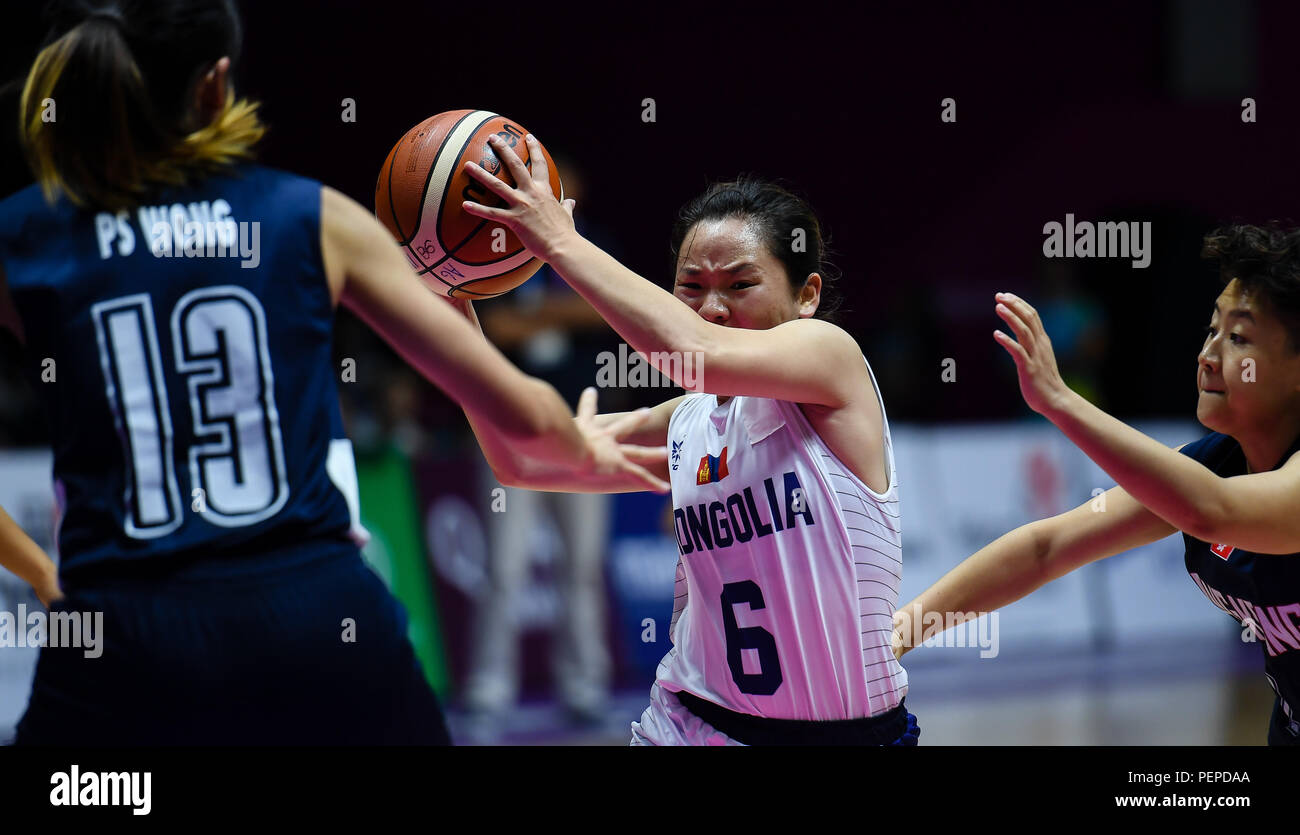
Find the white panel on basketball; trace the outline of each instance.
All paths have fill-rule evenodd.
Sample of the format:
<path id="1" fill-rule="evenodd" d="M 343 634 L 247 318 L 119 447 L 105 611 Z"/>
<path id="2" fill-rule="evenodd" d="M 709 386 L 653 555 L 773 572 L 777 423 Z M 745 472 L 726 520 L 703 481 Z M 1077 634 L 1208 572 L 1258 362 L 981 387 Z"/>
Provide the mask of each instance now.
<path id="1" fill-rule="evenodd" d="M 452 169 L 468 139 L 486 122 L 499 115 L 488 111 L 475 111 L 460 121 L 443 142 L 434 161 L 420 216 L 419 226 L 407 247 L 409 257 L 418 270 L 443 260 L 447 254 L 438 239 L 436 226 L 446 184 L 452 177 Z M 442 263 L 453 267 L 464 276 L 458 283 L 474 279 L 495 277 L 509 272 L 527 263 L 533 256 L 525 249 L 513 256 L 487 265 L 467 265 L 452 256 Z M 414 247 L 424 247 L 417 258 Z"/>

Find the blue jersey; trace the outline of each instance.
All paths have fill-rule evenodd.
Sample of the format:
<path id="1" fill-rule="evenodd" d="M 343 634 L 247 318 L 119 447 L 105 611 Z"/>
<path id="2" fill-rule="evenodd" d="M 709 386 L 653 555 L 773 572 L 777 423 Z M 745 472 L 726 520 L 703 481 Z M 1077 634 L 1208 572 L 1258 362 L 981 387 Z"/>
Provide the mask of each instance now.
<path id="1" fill-rule="evenodd" d="M 1291 721 L 1300 720 L 1300 554 L 1276 555 L 1253 553 L 1229 543 L 1206 543 L 1184 533 L 1186 568 L 1197 585 L 1213 603 L 1243 624 L 1243 637 L 1258 642 L 1264 655 L 1266 677 L 1279 697 L 1281 712 Z M 1215 432 L 1182 448 L 1182 452 L 1224 478 L 1247 473 L 1247 462 L 1239 444 L 1229 436 Z M 1278 468 L 1300 449 L 1300 438 L 1279 461 Z"/>
<path id="2" fill-rule="evenodd" d="M 186 187 L 161 189 L 133 209 L 116 213 L 77 208 L 62 199 L 51 209 L 35 185 L 0 203 L 0 258 L 25 331 L 27 372 L 51 422 L 62 575 L 144 561 L 221 574 L 301 559 L 308 549 L 327 543 L 349 544 L 361 531 L 355 523 L 355 467 L 342 428 L 332 363 L 333 310 L 323 268 L 320 240 L 321 184 L 261 166 L 245 165 Z"/>

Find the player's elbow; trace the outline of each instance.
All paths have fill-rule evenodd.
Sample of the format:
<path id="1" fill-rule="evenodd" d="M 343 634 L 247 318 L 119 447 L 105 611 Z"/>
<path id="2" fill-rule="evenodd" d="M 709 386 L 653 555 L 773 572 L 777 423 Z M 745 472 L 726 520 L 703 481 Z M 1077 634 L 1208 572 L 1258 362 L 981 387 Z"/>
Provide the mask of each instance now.
<path id="1" fill-rule="evenodd" d="M 1192 508 L 1178 525 L 1181 530 L 1194 538 L 1205 542 L 1214 543 L 1229 541 L 1232 537 L 1230 525 L 1222 515 L 1205 508 Z"/>
<path id="2" fill-rule="evenodd" d="M 1031 569 L 1031 576 L 1027 578 L 1029 590 L 1034 590 L 1063 576 L 1098 557 L 1095 537 L 1090 535 L 1088 527 L 1077 509 L 1030 523 L 1019 529 L 1025 534 Z"/>
<path id="3" fill-rule="evenodd" d="M 520 466 L 512 455 L 508 460 L 488 460 L 489 466 L 496 481 L 503 487 L 515 488 L 523 486 L 523 478 Z"/>
<path id="4" fill-rule="evenodd" d="M 1235 517 L 1240 518 L 1231 506 L 1229 497 L 1214 495 L 1207 491 L 1206 495 L 1195 497 L 1176 508 L 1166 519 L 1179 530 L 1199 540 L 1213 543 L 1229 541 Z"/>
<path id="5" fill-rule="evenodd" d="M 1027 543 L 1031 576 L 1030 581 L 1035 588 L 1052 579 L 1054 558 L 1059 556 L 1056 541 L 1057 521 L 1060 516 L 1036 521 L 1023 526 L 1020 530 Z"/>

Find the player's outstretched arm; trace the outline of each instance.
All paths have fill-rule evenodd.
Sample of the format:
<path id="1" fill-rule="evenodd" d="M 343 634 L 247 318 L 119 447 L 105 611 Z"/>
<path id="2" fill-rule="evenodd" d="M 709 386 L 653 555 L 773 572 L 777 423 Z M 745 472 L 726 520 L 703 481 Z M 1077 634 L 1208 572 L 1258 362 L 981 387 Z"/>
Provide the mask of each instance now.
<path id="1" fill-rule="evenodd" d="M 1009 293 L 997 295 L 996 313 L 1008 323 L 1016 338 L 997 330 L 995 338 L 1016 362 L 1022 395 L 1029 406 L 1053 422 L 1074 443 L 1138 501 L 1178 529 L 1209 543 L 1227 543 L 1256 553 L 1291 554 L 1300 549 L 1300 453 L 1277 470 L 1224 478 L 1198 462 L 1166 447 L 1101 410 L 1063 384 L 1050 343 L 1037 312 L 1027 302 Z"/>
<path id="2" fill-rule="evenodd" d="M 655 477 L 667 483 L 670 477 L 666 439 L 668 422 L 676 405 L 683 398 L 675 398 L 652 407 L 629 412 L 596 414 L 596 388 L 590 387 L 584 390 L 574 419 L 583 433 L 610 436 L 621 441 L 624 454 L 631 460 L 643 465 Z M 587 478 L 576 479 L 570 474 L 552 467 L 525 460 L 518 463 L 516 486 L 541 491 L 614 493 L 643 491 L 647 489 L 643 479 L 616 472 L 602 479 Z"/>
<path id="3" fill-rule="evenodd" d="M 626 341 L 660 371 L 688 390 L 723 395 L 749 395 L 838 408 L 866 395 L 869 382 L 859 346 L 844 330 L 824 321 L 802 318 L 763 331 L 724 327 L 706 321 L 670 293 L 634 273 L 577 233 L 572 220 L 573 201 L 558 202 L 551 191 L 544 156 L 532 135 L 528 135 L 532 172 L 523 165 L 515 151 L 503 143 L 490 138 L 493 149 L 508 167 L 519 187 L 512 188 L 472 162 L 466 164 L 467 172 L 507 205 L 502 209 L 467 201 L 464 206 L 467 213 L 502 223 L 514 231 L 533 254 L 549 263 Z"/>
<path id="4" fill-rule="evenodd" d="M 547 465 L 516 454 L 505 437 L 492 422 L 467 411 L 467 420 L 495 474 L 503 485 L 542 491 L 593 493 L 639 492 L 647 489 L 643 479 L 633 472 L 612 473 L 606 478 L 577 477 L 570 471 Z M 620 442 L 624 453 L 630 460 L 643 465 L 656 477 L 667 481 L 669 477 L 666 443 L 668 422 L 676 406 L 683 398 L 676 398 L 653 408 L 624 413 L 596 414 L 596 390 L 590 387 L 582 395 L 574 420 L 583 435 L 605 434 Z M 471 300 L 447 300 L 482 336 L 482 329 Z"/>
<path id="5" fill-rule="evenodd" d="M 326 186 L 322 190 L 321 226 L 323 258 L 333 299 L 343 302 L 387 341 L 412 366 L 456 401 L 468 414 L 495 427 L 515 456 L 569 473 L 572 478 L 602 483 L 618 474 L 638 477 L 647 489 L 666 492 L 669 486 L 630 458 L 617 440 L 608 434 L 584 433 L 565 403 L 551 385 L 527 375 L 514 366 L 465 319 L 421 284 L 382 226 L 358 203 Z M 505 460 L 488 450 L 492 467 L 505 466 Z M 497 476 L 511 482 L 516 474 L 504 470 Z"/>
<path id="6" fill-rule="evenodd" d="M 41 602 L 47 606 L 62 596 L 58 583 L 56 566 L 44 550 L 23 531 L 4 510 L 0 507 L 0 565 L 31 585 Z"/>
<path id="7" fill-rule="evenodd" d="M 980 615 L 1013 603 L 1047 583 L 1083 565 L 1161 539 L 1177 530 L 1139 503 L 1119 486 L 1075 509 L 1050 518 L 1029 523 L 1006 534 L 966 559 L 919 596 L 895 612 L 893 646 L 897 657 L 956 623 L 963 614 Z"/>

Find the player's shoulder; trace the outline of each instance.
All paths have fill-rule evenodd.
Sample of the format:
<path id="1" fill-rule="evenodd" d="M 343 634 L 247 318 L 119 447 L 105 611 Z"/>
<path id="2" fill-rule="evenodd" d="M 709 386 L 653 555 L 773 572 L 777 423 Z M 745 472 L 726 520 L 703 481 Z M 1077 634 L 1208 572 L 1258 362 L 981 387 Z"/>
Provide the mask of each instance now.
<path id="1" fill-rule="evenodd" d="M 792 338 L 796 336 L 800 339 L 815 340 L 835 347 L 850 348 L 855 351 L 859 351 L 857 341 L 848 331 L 836 324 L 825 319 L 811 318 L 798 318 L 780 324 L 773 328 L 773 334 L 778 333 Z"/>
<path id="2" fill-rule="evenodd" d="M 61 235 L 60 227 L 77 209 L 60 193 L 56 193 L 53 203 L 47 201 L 40 185 L 32 184 L 0 200 L 0 261 L 24 253 L 29 255 L 39 250 L 51 237 Z"/>
<path id="3" fill-rule="evenodd" d="M 343 192 L 327 184 L 319 184 L 319 192 L 323 211 L 336 215 L 346 216 L 351 213 L 365 209 L 359 203 Z"/>
<path id="4" fill-rule="evenodd" d="M 771 329 L 770 333 L 779 340 L 783 350 L 797 353 L 804 360 L 809 374 L 852 385 L 859 372 L 865 377 L 865 358 L 855 337 L 839 325 L 822 319 L 801 318 L 782 323 Z"/>
<path id="5" fill-rule="evenodd" d="M 20 235 L 23 226 L 33 218 L 42 215 L 52 215 L 58 210 L 62 209 L 66 199 L 61 194 L 56 196 L 55 201 L 52 205 L 47 201 L 39 185 L 33 184 L 0 199 L 0 236 L 16 237 Z"/>
<path id="6" fill-rule="evenodd" d="M 38 184 L 32 184 L 0 199 L 0 218 L 6 218 L 17 213 L 26 213 L 39 206 L 46 205 L 41 189 Z"/>
<path id="7" fill-rule="evenodd" d="M 371 212 L 347 194 L 328 185 L 320 184 L 317 197 L 317 209 L 321 233 L 327 241 L 338 242 L 346 248 L 360 247 L 369 252 L 378 247 L 391 245 L 392 239 L 377 222 Z"/>

